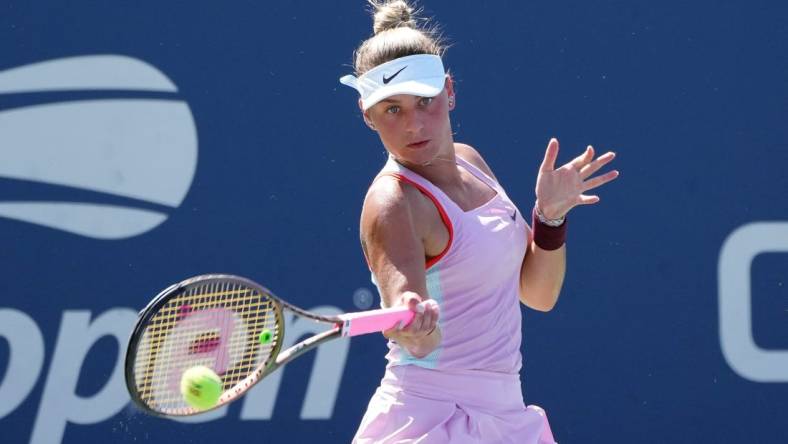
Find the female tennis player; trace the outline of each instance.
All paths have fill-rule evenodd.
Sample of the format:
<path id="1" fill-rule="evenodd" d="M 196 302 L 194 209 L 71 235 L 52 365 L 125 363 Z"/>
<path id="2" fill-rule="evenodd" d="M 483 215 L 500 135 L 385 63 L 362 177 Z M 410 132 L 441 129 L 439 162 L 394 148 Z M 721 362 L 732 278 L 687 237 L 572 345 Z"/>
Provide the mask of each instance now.
<path id="1" fill-rule="evenodd" d="M 566 214 L 575 206 L 599 202 L 597 196 L 583 194 L 618 177 L 617 170 L 591 177 L 615 157 L 611 152 L 596 158 L 592 146 L 566 165 L 554 168 L 559 146 L 557 139 L 550 140 L 537 177 L 532 229 L 476 149 L 454 141 L 449 115 L 457 104 L 451 77 L 445 71 L 441 57 L 443 48 L 435 31 L 418 27 L 410 4 L 401 0 L 374 3 L 374 34 L 355 51 L 355 73 L 339 80 L 360 93 L 359 104 L 366 124 L 377 133 L 390 156 L 366 194 L 360 222 L 362 246 L 384 306 L 407 305 L 417 312 L 412 323 L 383 332 L 389 341 L 385 376 L 372 398 L 353 441 L 357 443 L 495 443 L 542 444 L 555 442 L 543 409 L 524 405 L 519 374 L 521 367 L 521 325 L 520 302 L 536 310 L 550 311 L 557 301 L 565 273 Z M 438 304 L 418 304 L 429 298 Z"/>

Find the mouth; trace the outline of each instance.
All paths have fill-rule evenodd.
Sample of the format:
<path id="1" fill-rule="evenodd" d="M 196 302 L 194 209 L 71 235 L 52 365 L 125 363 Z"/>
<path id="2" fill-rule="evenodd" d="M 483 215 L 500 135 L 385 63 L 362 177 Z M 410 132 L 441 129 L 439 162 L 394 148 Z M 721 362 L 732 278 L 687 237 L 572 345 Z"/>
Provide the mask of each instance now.
<path id="1" fill-rule="evenodd" d="M 408 148 L 417 149 L 424 148 L 429 142 L 429 140 L 424 140 L 416 142 L 407 145 Z"/>

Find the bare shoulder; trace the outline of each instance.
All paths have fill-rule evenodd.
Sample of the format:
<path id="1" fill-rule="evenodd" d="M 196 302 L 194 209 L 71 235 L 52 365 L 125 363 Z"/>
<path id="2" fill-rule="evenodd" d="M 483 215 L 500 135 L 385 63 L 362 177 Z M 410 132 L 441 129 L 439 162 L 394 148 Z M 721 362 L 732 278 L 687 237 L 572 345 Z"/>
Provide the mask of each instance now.
<path id="1" fill-rule="evenodd" d="M 489 166 L 478 151 L 473 147 L 469 145 L 461 143 L 455 143 L 455 152 L 461 157 L 478 168 L 497 181 L 497 179 Z"/>
<path id="2" fill-rule="evenodd" d="M 424 198 L 416 188 L 389 176 L 383 176 L 374 181 L 367 192 L 362 209 L 361 220 L 361 235 L 363 239 L 374 241 L 373 237 L 383 236 L 400 237 L 404 236 L 420 238 L 419 228 L 419 220 L 424 208 Z"/>
<path id="3" fill-rule="evenodd" d="M 414 187 L 407 185 L 393 177 L 387 176 L 383 176 L 374 181 L 367 192 L 364 202 L 362 212 L 362 224 L 364 218 L 373 219 L 395 217 L 402 217 L 412 213 L 413 205 L 418 205 L 420 194 Z"/>
<path id="4" fill-rule="evenodd" d="M 366 195 L 360 221 L 360 239 L 368 264 L 375 274 L 380 285 L 387 288 L 390 284 L 402 281 L 400 277 L 405 276 L 404 281 L 417 283 L 423 273 L 425 253 L 423 241 L 425 237 L 422 204 L 420 200 L 424 199 L 416 189 L 391 177 L 384 176 L 373 182 Z"/>

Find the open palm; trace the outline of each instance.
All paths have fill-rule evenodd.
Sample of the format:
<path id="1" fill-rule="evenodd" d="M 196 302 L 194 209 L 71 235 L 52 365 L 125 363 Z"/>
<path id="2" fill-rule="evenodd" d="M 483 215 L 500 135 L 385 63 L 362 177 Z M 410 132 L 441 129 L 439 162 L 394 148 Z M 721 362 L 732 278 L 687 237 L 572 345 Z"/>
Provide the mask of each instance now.
<path id="1" fill-rule="evenodd" d="M 575 206 L 598 203 L 599 199 L 598 195 L 586 195 L 585 192 L 596 188 L 618 177 L 618 171 L 613 170 L 602 175 L 591 178 L 599 169 L 614 159 L 616 153 L 608 152 L 594 160 L 594 148 L 589 145 L 584 153 L 557 169 L 555 165 L 559 149 L 558 139 L 552 138 L 548 145 L 537 177 L 536 190 L 537 204 L 539 209 L 547 219 L 558 219 L 564 216 Z"/>

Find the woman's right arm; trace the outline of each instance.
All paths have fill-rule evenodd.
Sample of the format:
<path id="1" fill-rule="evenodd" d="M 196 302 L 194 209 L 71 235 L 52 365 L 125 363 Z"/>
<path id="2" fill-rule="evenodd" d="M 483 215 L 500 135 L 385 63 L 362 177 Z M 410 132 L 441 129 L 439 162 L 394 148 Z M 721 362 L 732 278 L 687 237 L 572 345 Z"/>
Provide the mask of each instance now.
<path id="1" fill-rule="evenodd" d="M 424 240 L 428 234 L 429 221 L 424 222 L 426 199 L 414 188 L 388 177 L 383 177 L 375 182 L 366 196 L 361 219 L 361 241 L 367 261 L 375 277 L 385 307 L 408 305 L 416 314 L 412 322 L 406 327 L 387 330 L 384 335 L 406 348 L 409 353 L 418 358 L 426 356 L 438 346 L 442 335 L 437 327 L 438 309 L 428 305 L 419 307 L 418 303 L 429 298 L 426 288 Z"/>

